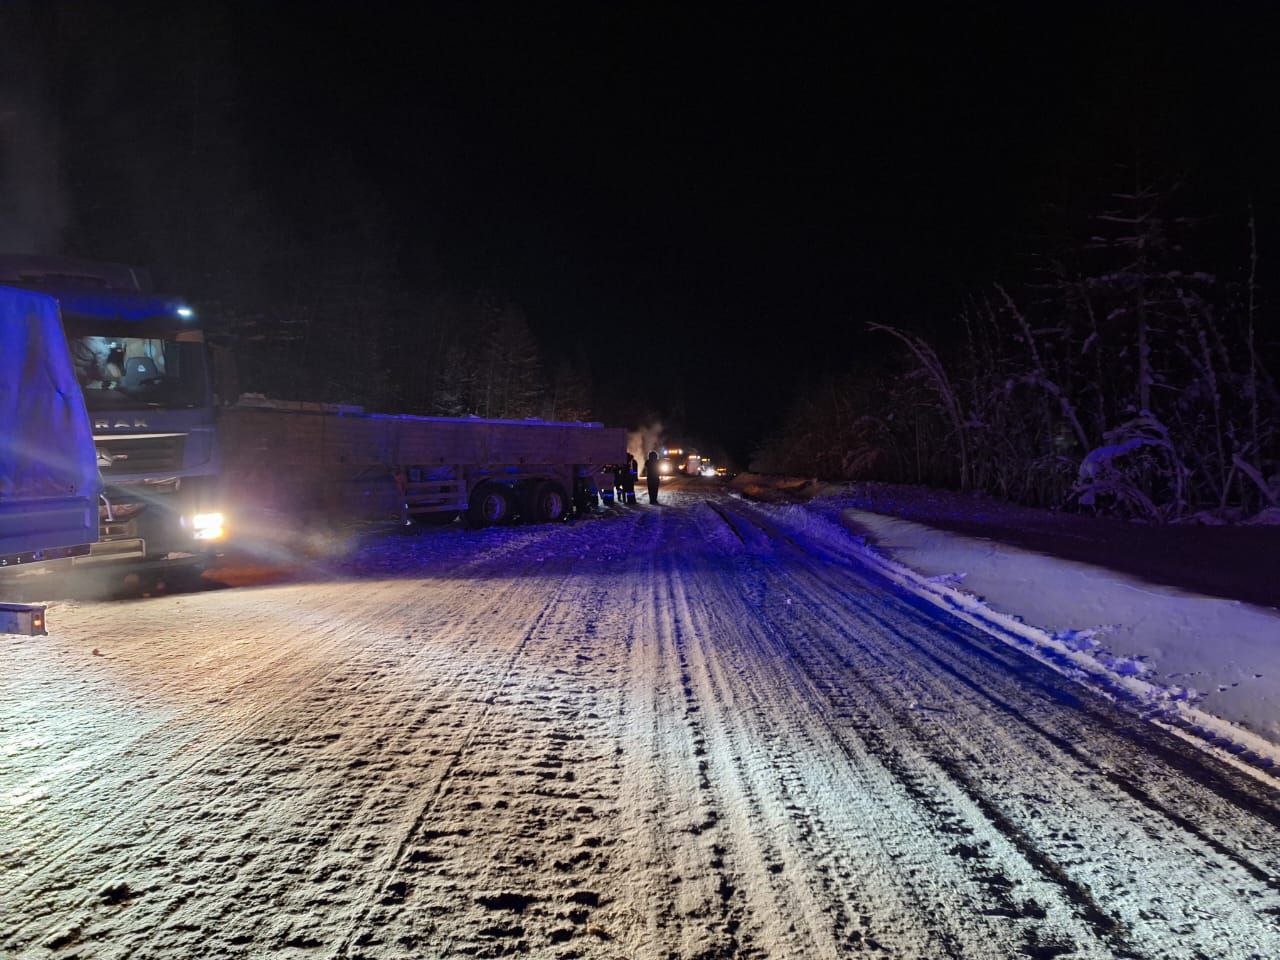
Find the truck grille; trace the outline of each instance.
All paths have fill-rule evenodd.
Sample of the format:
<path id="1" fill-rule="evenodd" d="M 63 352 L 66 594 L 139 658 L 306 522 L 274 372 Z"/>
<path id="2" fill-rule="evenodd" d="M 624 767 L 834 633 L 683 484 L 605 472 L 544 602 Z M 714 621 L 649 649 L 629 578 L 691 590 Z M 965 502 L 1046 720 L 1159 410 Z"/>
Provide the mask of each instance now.
<path id="1" fill-rule="evenodd" d="M 183 465 L 186 435 L 181 434 L 134 437 L 98 437 L 95 441 L 99 454 L 99 470 L 105 476 L 134 475 L 164 475 L 180 471 Z"/>

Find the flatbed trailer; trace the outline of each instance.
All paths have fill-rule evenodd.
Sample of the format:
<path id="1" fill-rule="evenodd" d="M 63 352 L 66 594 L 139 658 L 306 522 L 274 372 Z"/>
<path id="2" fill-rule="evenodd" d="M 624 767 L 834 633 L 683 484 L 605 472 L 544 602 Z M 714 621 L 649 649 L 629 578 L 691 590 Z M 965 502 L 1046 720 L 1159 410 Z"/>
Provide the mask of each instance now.
<path id="1" fill-rule="evenodd" d="M 625 459 L 626 431 L 593 423 L 425 417 L 368 413 L 356 406 L 245 399 L 222 412 L 219 424 L 225 502 L 238 514 L 265 510 L 293 516 L 357 520 L 398 519 L 427 523 L 448 522 L 463 513 L 475 527 L 516 521 L 555 522 L 595 501 L 594 481 L 603 465 Z"/>

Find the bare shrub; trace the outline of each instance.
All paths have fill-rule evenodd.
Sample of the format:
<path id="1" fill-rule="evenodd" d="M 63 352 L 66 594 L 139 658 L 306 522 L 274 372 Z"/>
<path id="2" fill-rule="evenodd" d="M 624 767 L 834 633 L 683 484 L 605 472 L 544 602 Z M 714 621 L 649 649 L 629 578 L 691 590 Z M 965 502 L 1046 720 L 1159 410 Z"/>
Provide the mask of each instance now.
<path id="1" fill-rule="evenodd" d="M 961 310 L 951 336 L 929 338 L 898 325 L 871 323 L 870 330 L 897 340 L 907 366 L 902 372 L 860 373 L 818 387 L 797 402 L 782 433 L 762 447 L 762 461 L 791 473 L 941 484 L 981 490 L 1024 503 L 1089 510 L 1160 523 L 1208 514 L 1236 520 L 1280 504 L 1280 393 L 1270 372 L 1276 346 L 1261 341 L 1255 227 L 1249 215 L 1247 260 L 1233 282 L 1193 264 L 1195 220 L 1173 213 L 1175 194 L 1146 187 L 1112 197 L 1107 209 L 1093 220 L 1089 235 L 1016 291 L 998 284 Z"/>

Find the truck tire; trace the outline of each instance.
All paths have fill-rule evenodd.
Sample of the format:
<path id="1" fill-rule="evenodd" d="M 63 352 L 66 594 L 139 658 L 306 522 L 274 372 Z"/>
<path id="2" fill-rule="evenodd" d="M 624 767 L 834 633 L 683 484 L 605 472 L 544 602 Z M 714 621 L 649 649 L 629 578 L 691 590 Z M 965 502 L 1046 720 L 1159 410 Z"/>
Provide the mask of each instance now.
<path id="1" fill-rule="evenodd" d="M 574 504 L 577 514 L 589 513 L 596 505 L 598 501 L 598 495 L 593 485 L 584 478 L 578 478 L 575 483 L 575 499 Z"/>
<path id="2" fill-rule="evenodd" d="M 532 522 L 560 522 L 567 518 L 572 503 L 562 485 L 556 481 L 548 480 L 534 484 L 528 493 L 526 504 L 526 516 Z"/>
<path id="3" fill-rule="evenodd" d="M 471 495 L 468 512 L 468 521 L 471 526 L 477 528 L 509 523 L 513 518 L 515 511 L 515 504 L 510 489 L 500 484 L 489 482 L 480 485 Z"/>

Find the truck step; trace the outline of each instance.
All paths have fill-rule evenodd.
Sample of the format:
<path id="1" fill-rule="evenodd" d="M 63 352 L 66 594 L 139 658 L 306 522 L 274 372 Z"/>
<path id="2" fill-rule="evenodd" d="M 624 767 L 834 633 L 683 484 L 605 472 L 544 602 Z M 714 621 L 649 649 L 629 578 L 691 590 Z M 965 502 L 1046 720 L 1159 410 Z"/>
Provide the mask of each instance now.
<path id="1" fill-rule="evenodd" d="M 127 560 L 143 559 L 146 555 L 145 541 L 139 538 L 129 538 L 129 539 L 101 541 L 91 544 L 88 555 L 75 557 L 72 564 L 77 568 L 90 565 Z"/>

